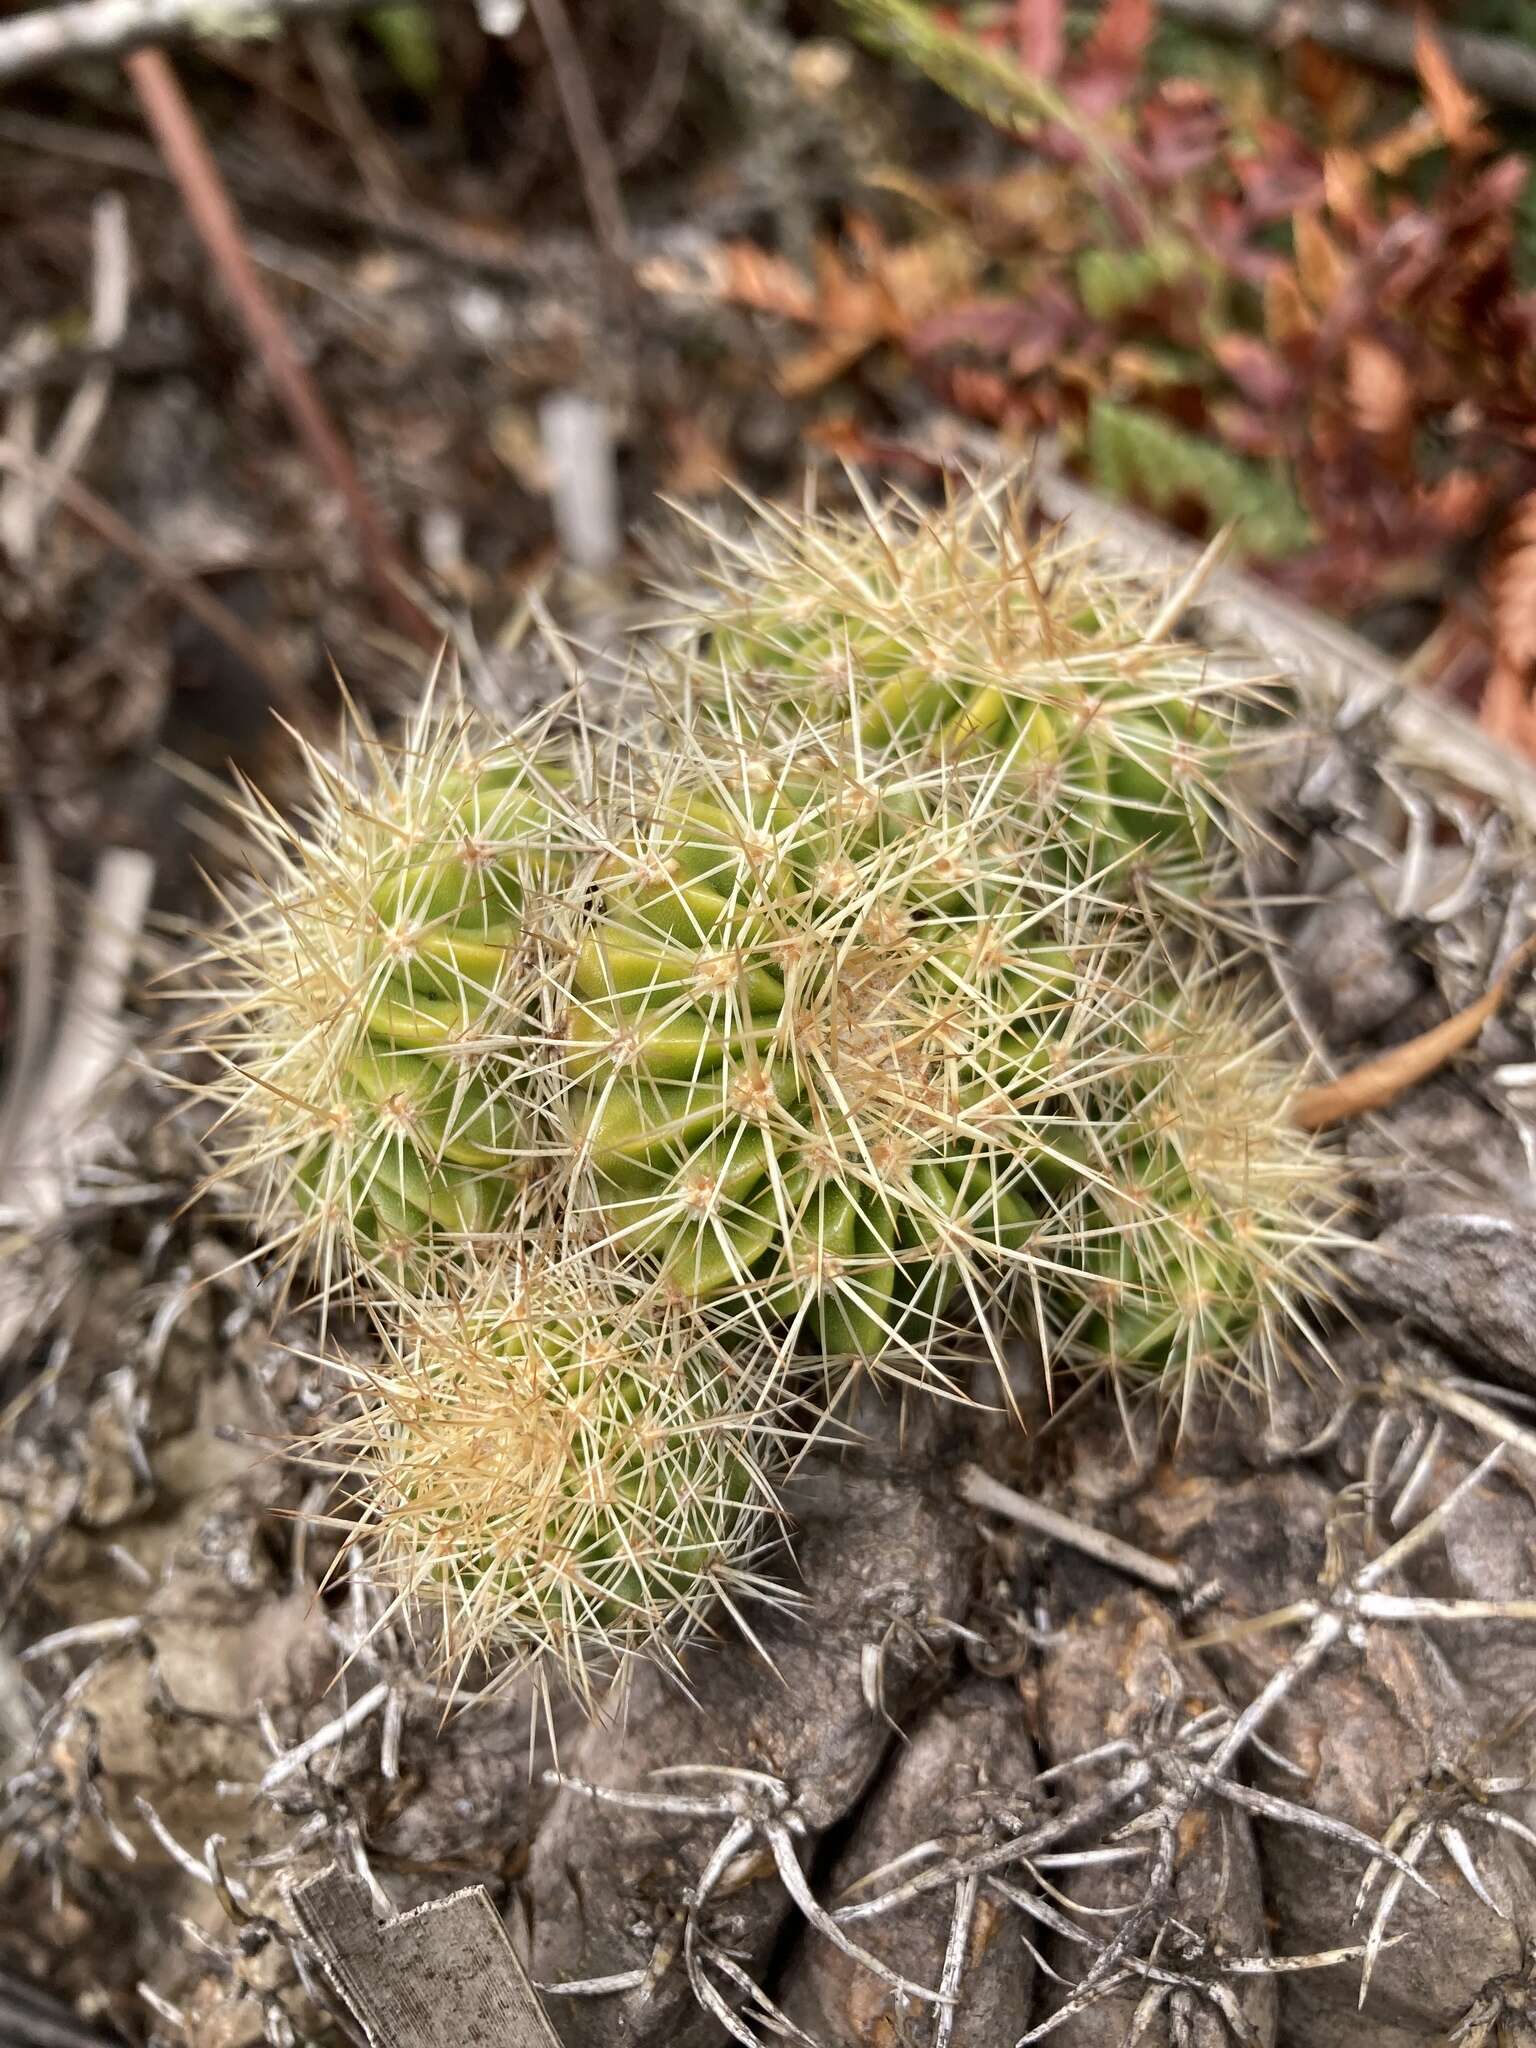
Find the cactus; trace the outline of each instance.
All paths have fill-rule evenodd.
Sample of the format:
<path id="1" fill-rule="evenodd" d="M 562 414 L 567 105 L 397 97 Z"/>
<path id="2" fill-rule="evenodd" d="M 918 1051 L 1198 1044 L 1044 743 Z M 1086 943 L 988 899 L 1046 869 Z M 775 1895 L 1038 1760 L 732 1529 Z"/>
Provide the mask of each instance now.
<path id="1" fill-rule="evenodd" d="M 773 530 L 751 583 L 686 639 L 649 719 L 622 737 L 546 719 L 503 738 L 431 695 L 398 755 L 357 734 L 340 766 L 309 756 L 317 802 L 298 831 L 252 807 L 267 877 L 218 950 L 227 971 L 223 1054 L 236 1164 L 261 1170 L 264 1222 L 311 1251 L 325 1292 L 350 1275 L 377 1317 L 386 1357 L 366 1379 L 350 1464 L 364 1473 L 383 1560 L 406 1599 L 440 1608 L 447 1655 L 496 1651 L 591 1696 L 599 1674 L 675 1648 L 722 1591 L 747 1583 L 767 1521 L 790 1360 L 809 1354 L 829 1371 L 807 1414 L 858 1366 L 952 1395 L 976 1345 L 1027 1330 L 1052 1368 L 1108 1370 L 1179 1402 L 1218 1372 L 1271 1370 L 1325 1284 L 1338 1202 L 1332 1166 L 1290 1123 L 1289 1089 L 1224 914 L 1211 910 L 1232 872 L 1228 787 L 1243 693 L 1153 632 L 1150 607 L 1061 548 L 1030 551 L 1014 500 L 984 495 L 929 525 L 915 512 Z"/>
<path id="2" fill-rule="evenodd" d="M 683 1297 L 812 1336 L 826 1355 L 885 1356 L 886 1368 L 930 1381 L 939 1370 L 948 1306 L 962 1297 L 983 1316 L 1013 1275 L 1050 1275 L 1058 1190 L 1084 1173 L 1084 1101 L 1095 1071 L 1126 1060 L 1092 892 L 1063 887 L 1044 857 L 1051 840 L 1035 808 L 1004 785 L 976 786 L 890 754 L 863 767 L 813 732 L 794 741 L 749 741 L 733 706 L 737 740 L 679 724 L 645 758 L 625 757 L 603 808 L 629 822 L 596 872 L 597 900 L 568 944 L 565 1113 L 586 1195 L 613 1243 L 644 1256 Z"/>
<path id="3" fill-rule="evenodd" d="M 1123 1029 L 1140 1054 L 1102 1089 L 1096 1180 L 1077 1191 L 1081 1227 L 1067 1261 L 1075 1276 L 1059 1290 L 1055 1306 L 1062 1356 L 1151 1386 L 1181 1410 L 1199 1387 L 1241 1375 L 1269 1384 L 1283 1356 L 1305 1368 L 1307 1343 L 1318 1335 L 1314 1309 L 1331 1293 L 1330 1255 L 1341 1245 L 1342 1183 L 1338 1159 L 1297 1126 L 1293 1111 L 1299 1076 L 1278 1050 L 1284 1027 L 1269 1009 L 1250 969 L 1218 957 L 1201 972 L 1186 962 L 1179 982 L 1164 979 L 1127 1008 Z"/>
<path id="4" fill-rule="evenodd" d="M 1006 781 L 1032 800 L 1055 829 L 1045 855 L 1065 877 L 1117 874 L 1120 895 L 1156 899 L 1164 916 L 1222 883 L 1240 712 L 1260 687 L 1212 664 L 1204 651 L 1171 639 L 1145 582 L 1103 574 L 1081 548 L 1031 539 L 1024 505 L 1008 487 L 973 494 L 936 514 L 898 502 L 849 518 L 795 519 L 761 506 L 751 539 L 716 543 L 713 601 L 692 610 L 666 688 L 698 713 L 720 717 L 745 699 L 786 732 L 809 722 L 844 726 L 861 761 L 888 752 L 909 758 L 917 746 L 987 782 Z"/>
<path id="5" fill-rule="evenodd" d="M 363 1265 L 398 1281 L 413 1264 L 423 1285 L 446 1253 L 492 1235 L 531 1154 L 519 1104 L 529 1045 L 539 1036 L 541 985 L 536 914 L 547 892 L 560 885 L 576 851 L 576 810 L 561 798 L 571 772 L 556 761 L 542 725 L 493 740 L 461 705 L 429 694 L 401 749 L 387 750 L 354 721 L 338 761 L 309 750 L 310 814 L 293 827 L 251 795 L 242 816 L 257 848 L 257 887 L 213 943 L 219 1009 L 203 1040 L 220 1058 L 224 1171 L 255 1185 L 261 1226 L 273 1242 L 309 1256 L 326 1293 Z"/>
<path id="6" fill-rule="evenodd" d="M 774 1533 L 773 1497 L 766 1467 L 776 1444 L 766 1382 L 718 1344 L 694 1315 L 644 1288 L 629 1288 L 591 1256 L 560 1257 L 537 1235 L 509 1259 L 482 1265 L 457 1301 L 396 1301 L 380 1319 L 383 1362 L 355 1370 L 359 1412 L 344 1425 L 349 1467 L 366 1481 L 367 1519 L 379 1563 L 411 1612 L 433 1616 L 445 1668 L 489 1652 L 541 1683 L 560 1675 L 590 1704 L 600 1682 L 645 1657 L 673 1657 L 719 1597 L 758 1586 L 752 1563 Z"/>

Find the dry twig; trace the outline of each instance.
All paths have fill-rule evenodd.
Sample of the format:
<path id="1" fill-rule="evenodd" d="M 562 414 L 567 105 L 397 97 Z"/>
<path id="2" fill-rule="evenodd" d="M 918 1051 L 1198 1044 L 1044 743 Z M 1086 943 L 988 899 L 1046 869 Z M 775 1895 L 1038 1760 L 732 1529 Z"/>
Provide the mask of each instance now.
<path id="1" fill-rule="evenodd" d="M 559 95 L 588 211 L 598 240 L 618 279 L 625 278 L 632 251 L 631 239 L 613 157 L 603 127 L 603 123 L 564 0 L 531 0 L 531 8 L 539 27 Z"/>
<path id="2" fill-rule="evenodd" d="M 298 707 L 295 683 L 285 668 L 274 660 L 269 647 L 226 605 L 194 578 L 184 575 L 142 539 L 134 527 L 88 487 L 10 443 L 0 440 L 0 470 L 18 469 L 32 475 L 84 526 L 136 565 L 153 584 L 166 591 L 268 685 L 274 701 L 296 712 Z"/>
<path id="3" fill-rule="evenodd" d="M 125 70 L 178 187 L 191 220 L 225 286 L 284 407 L 319 468 L 345 502 L 356 532 L 365 570 L 383 608 L 401 632 L 429 652 L 439 647 L 440 634 L 406 590 L 406 568 L 293 342 L 283 318 L 260 280 L 230 195 L 168 60 L 160 50 L 140 49 L 125 60 Z"/>
<path id="4" fill-rule="evenodd" d="M 1304 1129 L 1318 1130 L 1386 1107 L 1472 1044 L 1506 1000 L 1515 977 L 1536 952 L 1535 937 L 1515 951 L 1484 994 L 1441 1023 L 1332 1080 L 1304 1091 L 1296 1103 L 1296 1120 Z"/>
<path id="5" fill-rule="evenodd" d="M 957 1491 L 968 1504 L 1001 1516 L 1075 1548 L 1101 1562 L 1168 1593 L 1177 1595 L 1190 1591 L 1189 1575 L 1184 1567 L 1159 1559 L 1112 1535 L 1090 1527 L 1030 1499 L 995 1480 L 975 1465 L 966 1465 L 958 1476 Z"/>

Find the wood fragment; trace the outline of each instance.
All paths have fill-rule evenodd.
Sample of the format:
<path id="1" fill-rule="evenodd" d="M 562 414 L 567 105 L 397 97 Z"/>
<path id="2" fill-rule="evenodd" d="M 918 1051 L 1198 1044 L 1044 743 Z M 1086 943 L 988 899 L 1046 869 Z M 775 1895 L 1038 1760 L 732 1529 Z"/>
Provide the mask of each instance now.
<path id="1" fill-rule="evenodd" d="M 1184 1567 L 1155 1557 L 1112 1535 L 1076 1521 L 1003 1485 L 974 1464 L 963 1465 L 957 1479 L 957 1492 L 968 1504 L 1001 1516 L 1093 1557 L 1098 1561 L 1168 1593 L 1179 1595 L 1190 1591 L 1191 1583 Z"/>
<path id="2" fill-rule="evenodd" d="M 1317 1130 L 1385 1108 L 1472 1044 L 1506 999 L 1515 978 L 1536 953 L 1536 937 L 1517 948 L 1484 994 L 1439 1024 L 1332 1080 L 1304 1091 L 1297 1100 L 1294 1117 L 1304 1130 Z"/>
<path id="3" fill-rule="evenodd" d="M 199 35 L 236 37 L 270 32 L 283 21 L 352 11 L 361 0 L 224 0 L 212 7 L 204 0 L 75 0 L 75 4 L 34 9 L 0 25 L 0 82 L 11 82 L 62 64 L 119 55 L 148 43 Z"/>
<path id="4" fill-rule="evenodd" d="M 292 1892 L 292 1903 L 302 1930 L 319 1952 L 326 1972 L 376 2048 L 560 2048 L 559 2040 L 511 1945 L 507 1932 L 484 1887 L 468 1888 L 382 1923 L 375 1920 L 366 1883 L 331 1866 Z"/>
<path id="5" fill-rule="evenodd" d="M 1162 0 L 1166 14 L 1222 32 L 1279 45 L 1301 36 L 1365 63 L 1408 74 L 1415 72 L 1418 40 L 1414 11 L 1375 4 L 1377 0 L 1328 0 L 1328 4 L 1293 10 L 1288 0 Z M 1441 27 L 1436 36 L 1462 83 L 1488 99 L 1536 113 L 1536 53 L 1516 38 Z"/>

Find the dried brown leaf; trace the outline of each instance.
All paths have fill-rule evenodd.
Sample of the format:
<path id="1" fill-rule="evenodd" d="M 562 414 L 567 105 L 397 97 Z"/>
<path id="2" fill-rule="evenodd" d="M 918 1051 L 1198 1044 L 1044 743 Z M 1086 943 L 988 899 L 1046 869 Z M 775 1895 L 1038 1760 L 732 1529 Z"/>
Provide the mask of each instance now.
<path id="1" fill-rule="evenodd" d="M 1375 171 L 1388 178 L 1397 178 L 1417 159 L 1440 145 L 1444 137 L 1431 107 L 1420 107 L 1406 120 L 1373 143 L 1366 152 L 1366 160 Z"/>
<path id="2" fill-rule="evenodd" d="M 1315 308 L 1326 309 L 1343 289 L 1349 273 L 1347 260 L 1313 209 L 1297 214 L 1294 226 L 1297 278 L 1306 300 Z"/>
<path id="3" fill-rule="evenodd" d="M 1504 537 L 1504 558 L 1497 577 L 1494 604 L 1494 639 L 1497 662 L 1520 681 L 1528 695 L 1536 681 L 1536 490 L 1521 498 L 1509 518 Z"/>
<path id="4" fill-rule="evenodd" d="M 1364 158 L 1356 149 L 1340 147 L 1327 150 L 1322 160 L 1325 201 L 1329 212 L 1334 218 L 1357 232 L 1368 227 L 1373 221 L 1370 168 Z"/>
<path id="5" fill-rule="evenodd" d="M 1310 40 L 1301 39 L 1292 53 L 1292 66 L 1297 85 L 1317 109 L 1330 138 L 1344 139 L 1355 134 L 1371 116 L 1376 104 L 1376 93 L 1366 74 L 1350 59 Z"/>
<path id="6" fill-rule="evenodd" d="M 1271 344 L 1282 351 L 1309 342 L 1317 331 L 1317 323 L 1308 306 L 1295 272 L 1288 267 L 1276 266 L 1266 279 L 1264 291 L 1264 321 L 1266 337 Z"/>
<path id="7" fill-rule="evenodd" d="M 817 318 L 816 293 L 802 273 L 788 260 L 748 241 L 734 241 L 721 244 L 718 251 L 720 297 L 728 302 L 805 324 L 812 324 Z"/>
<path id="8" fill-rule="evenodd" d="M 1413 424 L 1415 406 L 1413 385 L 1406 366 L 1391 348 L 1372 335 L 1351 336 L 1346 349 L 1346 379 L 1349 402 L 1362 431 L 1377 440 L 1399 442 Z"/>
<path id="9" fill-rule="evenodd" d="M 1486 147 L 1491 139 L 1479 122 L 1484 106 L 1461 82 L 1427 15 L 1419 14 L 1415 38 L 1415 64 L 1428 101 L 1442 135 L 1453 151 L 1474 152 Z"/>

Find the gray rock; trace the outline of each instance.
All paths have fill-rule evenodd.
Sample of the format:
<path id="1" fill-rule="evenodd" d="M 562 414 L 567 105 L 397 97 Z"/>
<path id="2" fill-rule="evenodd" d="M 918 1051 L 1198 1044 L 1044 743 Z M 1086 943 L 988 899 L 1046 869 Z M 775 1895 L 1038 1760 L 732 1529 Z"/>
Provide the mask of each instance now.
<path id="1" fill-rule="evenodd" d="M 1521 1385 L 1536 1383 L 1536 1222 L 1495 1212 L 1462 1212 L 1412 1216 L 1392 1226 L 1378 1241 L 1355 1252 L 1348 1261 L 1352 1279 L 1372 1299 L 1420 1321 L 1456 1352 L 1474 1357 L 1494 1376 Z"/>
<path id="2" fill-rule="evenodd" d="M 1425 969 L 1405 950 L 1403 930 L 1362 883 L 1352 883 L 1308 912 L 1294 932 L 1291 950 L 1301 987 L 1316 1023 L 1334 1044 L 1349 1045 L 1379 1033 L 1425 988 Z"/>

